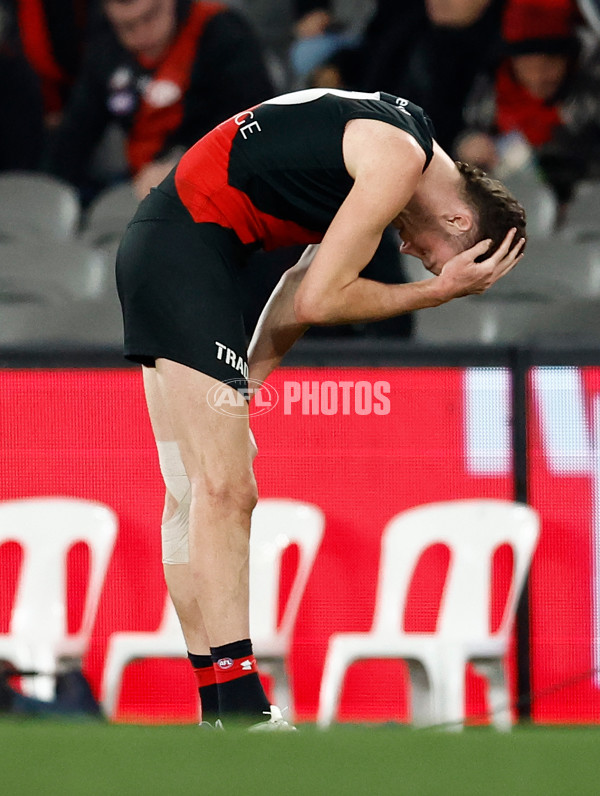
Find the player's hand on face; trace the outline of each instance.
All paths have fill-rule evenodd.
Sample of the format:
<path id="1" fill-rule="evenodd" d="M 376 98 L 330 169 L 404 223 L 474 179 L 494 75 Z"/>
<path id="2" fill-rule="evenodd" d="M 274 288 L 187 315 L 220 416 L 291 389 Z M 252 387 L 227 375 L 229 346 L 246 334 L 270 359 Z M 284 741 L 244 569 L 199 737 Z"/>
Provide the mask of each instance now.
<path id="1" fill-rule="evenodd" d="M 438 277 L 446 300 L 472 294 L 481 294 L 491 287 L 495 282 L 510 271 L 521 258 L 525 239 L 521 239 L 510 249 L 517 230 L 512 228 L 507 234 L 500 246 L 494 254 L 480 262 L 476 262 L 477 258 L 485 254 L 491 244 L 490 240 L 481 241 L 472 247 L 458 254 L 445 263 Z"/>

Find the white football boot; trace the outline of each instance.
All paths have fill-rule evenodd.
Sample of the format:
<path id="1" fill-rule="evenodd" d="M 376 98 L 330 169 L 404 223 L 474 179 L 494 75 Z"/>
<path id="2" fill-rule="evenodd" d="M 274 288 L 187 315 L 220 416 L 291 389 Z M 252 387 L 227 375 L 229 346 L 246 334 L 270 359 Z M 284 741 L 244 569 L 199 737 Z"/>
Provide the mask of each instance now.
<path id="1" fill-rule="evenodd" d="M 270 705 L 270 711 L 265 711 L 264 714 L 271 717 L 267 720 L 254 725 L 249 728 L 249 732 L 278 731 L 296 731 L 297 728 L 284 719 L 281 710 L 275 705 Z"/>

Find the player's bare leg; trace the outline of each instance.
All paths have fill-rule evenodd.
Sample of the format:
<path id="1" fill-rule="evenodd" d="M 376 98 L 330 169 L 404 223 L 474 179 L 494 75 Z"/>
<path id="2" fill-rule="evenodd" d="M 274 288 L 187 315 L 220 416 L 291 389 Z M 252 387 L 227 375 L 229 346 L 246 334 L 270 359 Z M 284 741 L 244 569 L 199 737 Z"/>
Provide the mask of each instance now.
<path id="1" fill-rule="evenodd" d="M 168 590 L 175 606 L 186 642 L 189 651 L 199 655 L 209 653 L 209 641 L 205 630 L 199 605 L 190 588 L 190 569 L 188 563 L 172 564 L 165 563 L 163 567 Z M 159 391 L 156 369 L 143 367 L 143 371 L 145 394 L 154 436 L 159 447 L 164 443 L 171 444 L 175 442 L 174 433 Z M 179 505 L 179 501 L 167 490 L 162 521 L 166 523 L 172 518 Z"/>
<path id="2" fill-rule="evenodd" d="M 218 716 L 218 693 L 208 637 L 204 625 L 200 609 L 192 588 L 189 563 L 166 563 L 164 559 L 174 557 L 165 538 L 165 528 L 172 524 L 177 515 L 185 515 L 188 511 L 187 501 L 178 500 L 167 488 L 162 521 L 163 529 L 163 567 L 166 584 L 180 622 L 188 651 L 188 657 L 196 676 L 200 698 L 203 721 L 214 721 Z M 170 468 L 169 481 L 175 480 L 176 488 L 171 487 L 180 496 L 191 489 L 179 456 L 172 428 L 158 388 L 158 381 L 155 369 L 143 367 L 143 371 L 146 400 L 163 470 Z M 172 458 L 175 451 L 174 474 L 173 463 L 164 462 L 165 449 Z M 179 551 L 179 557 L 187 558 L 187 540 L 185 540 L 185 551 Z"/>
<path id="3" fill-rule="evenodd" d="M 233 416 L 217 413 L 209 405 L 207 398 L 209 391 L 220 382 L 200 372 L 165 359 L 157 359 L 155 376 L 160 408 L 169 423 L 191 486 L 189 517 L 189 571 L 172 584 L 183 622 L 194 621 L 194 601 L 199 607 L 203 627 L 210 646 L 218 681 L 221 712 L 253 714 L 258 717 L 269 706 L 259 681 L 249 639 L 248 581 L 250 517 L 257 498 L 255 481 L 252 468 L 253 449 L 249 436 L 248 410 L 244 400 L 231 409 Z M 153 420 L 156 432 L 158 423 Z"/>

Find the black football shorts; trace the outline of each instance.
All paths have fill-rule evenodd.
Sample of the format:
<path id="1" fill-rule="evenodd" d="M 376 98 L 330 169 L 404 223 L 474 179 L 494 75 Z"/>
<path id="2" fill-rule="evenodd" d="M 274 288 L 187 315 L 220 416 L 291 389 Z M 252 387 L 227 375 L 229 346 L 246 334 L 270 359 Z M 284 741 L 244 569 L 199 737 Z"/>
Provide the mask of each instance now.
<path id="1" fill-rule="evenodd" d="M 124 354 L 127 359 L 152 367 L 157 358 L 166 358 L 190 367 L 243 391 L 247 389 L 247 342 L 244 327 L 238 274 L 249 252 L 233 231 L 211 223 L 196 224 L 167 181 L 167 192 L 161 186 L 144 199 L 126 231 L 119 247 L 116 263 L 117 284 L 124 317 Z"/>

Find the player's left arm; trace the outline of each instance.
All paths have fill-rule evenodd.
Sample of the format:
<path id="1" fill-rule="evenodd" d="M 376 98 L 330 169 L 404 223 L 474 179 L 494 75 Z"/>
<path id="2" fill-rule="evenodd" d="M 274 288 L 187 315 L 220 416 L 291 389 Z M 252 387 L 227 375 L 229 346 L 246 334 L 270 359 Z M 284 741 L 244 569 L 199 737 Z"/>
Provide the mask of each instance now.
<path id="1" fill-rule="evenodd" d="M 295 294 L 310 264 L 318 251 L 318 244 L 311 244 L 306 249 L 298 262 L 284 273 L 264 308 L 260 316 L 250 343 L 248 352 L 249 378 L 262 383 L 279 364 L 284 356 L 309 328 L 308 324 L 298 323 L 294 309 Z"/>

